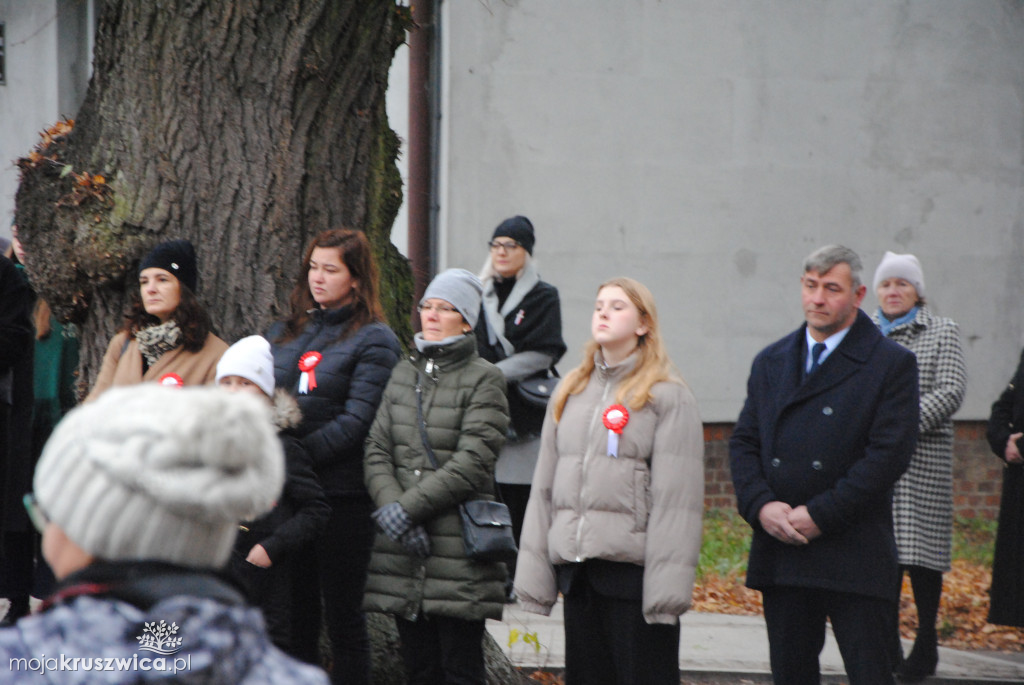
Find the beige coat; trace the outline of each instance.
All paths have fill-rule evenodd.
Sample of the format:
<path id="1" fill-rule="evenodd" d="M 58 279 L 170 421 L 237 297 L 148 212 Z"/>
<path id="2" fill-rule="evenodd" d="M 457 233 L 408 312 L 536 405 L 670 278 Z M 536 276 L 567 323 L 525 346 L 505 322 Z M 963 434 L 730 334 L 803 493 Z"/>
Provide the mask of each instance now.
<path id="1" fill-rule="evenodd" d="M 123 331 L 114 336 L 107 349 L 96 381 L 85 402 L 92 401 L 112 386 L 123 386 L 158 380 L 167 373 L 174 373 L 180 376 L 186 385 L 201 385 L 211 383 L 215 380 L 217 363 L 228 346 L 223 340 L 212 334 L 208 335 L 201 350 L 195 353 L 187 351 L 180 347 L 165 353 L 143 375 L 142 370 L 142 357 L 137 341 L 133 338 L 125 348 L 127 333 Z"/>
<path id="2" fill-rule="evenodd" d="M 604 410 L 615 401 L 615 388 L 636 361 L 632 358 L 613 368 L 597 365 L 586 388 L 578 395 L 568 397 L 560 422 L 555 423 L 550 408 L 543 428 L 540 453 L 524 522 L 514 587 L 525 610 L 547 615 L 557 597 L 555 565 L 599 559 L 644 565 L 643 612 L 647 623 L 674 624 L 690 606 L 702 534 L 703 492 L 703 430 L 693 395 L 682 383 L 663 382 L 652 387 L 653 401 L 637 411 L 630 410 L 629 422 L 619 437 L 618 457 L 608 455 L 608 430 L 601 421 Z"/>

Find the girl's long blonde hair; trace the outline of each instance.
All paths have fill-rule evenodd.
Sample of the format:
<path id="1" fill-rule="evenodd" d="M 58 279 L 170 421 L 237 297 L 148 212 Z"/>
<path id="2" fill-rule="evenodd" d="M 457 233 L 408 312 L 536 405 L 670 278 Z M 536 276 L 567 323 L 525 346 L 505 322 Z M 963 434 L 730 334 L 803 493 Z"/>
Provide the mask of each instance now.
<path id="1" fill-rule="evenodd" d="M 607 287 L 619 287 L 637 308 L 640 314 L 641 322 L 647 326 L 647 333 L 639 337 L 636 353 L 638 357 L 637 363 L 617 389 L 615 400 L 633 410 L 639 410 L 652 399 L 651 388 L 657 383 L 665 381 L 684 383 L 668 356 L 660 332 L 657 312 L 653 296 L 649 289 L 641 283 L 628 277 L 617 277 L 603 283 L 598 287 L 598 292 Z M 566 375 L 552 396 L 554 419 L 559 420 L 569 395 L 577 395 L 586 388 L 595 366 L 595 356 L 600 346 L 592 337 L 585 345 L 581 363 Z"/>

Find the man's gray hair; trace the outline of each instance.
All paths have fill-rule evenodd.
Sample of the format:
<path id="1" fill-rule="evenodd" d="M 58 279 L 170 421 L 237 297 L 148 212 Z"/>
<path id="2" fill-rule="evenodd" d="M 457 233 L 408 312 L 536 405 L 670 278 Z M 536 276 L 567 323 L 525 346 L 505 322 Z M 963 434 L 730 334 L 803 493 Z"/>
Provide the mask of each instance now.
<path id="1" fill-rule="evenodd" d="M 812 252 L 804 261 L 804 273 L 815 271 L 820 275 L 826 273 L 839 264 L 844 263 L 848 265 L 850 269 L 853 289 L 859 288 L 862 282 L 860 276 L 863 267 L 859 255 L 849 248 L 839 245 L 827 245 Z"/>

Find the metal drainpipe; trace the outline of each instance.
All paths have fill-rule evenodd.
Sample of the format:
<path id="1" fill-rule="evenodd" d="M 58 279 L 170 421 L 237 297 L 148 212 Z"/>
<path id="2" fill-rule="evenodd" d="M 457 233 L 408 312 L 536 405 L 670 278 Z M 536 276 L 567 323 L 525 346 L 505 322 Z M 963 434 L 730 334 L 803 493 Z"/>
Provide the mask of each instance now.
<path id="1" fill-rule="evenodd" d="M 432 125 L 437 106 L 438 83 L 436 78 L 437 62 L 436 50 L 435 1 L 425 0 L 412 4 L 412 16 L 416 26 L 409 34 L 409 76 L 408 205 L 408 248 L 415 285 L 415 297 L 413 305 L 418 303 L 430 280 L 434 270 L 433 227 L 436 215 L 434 204 L 435 192 L 435 133 Z M 410 310 L 414 330 L 420 330 L 419 320 L 414 307 Z"/>

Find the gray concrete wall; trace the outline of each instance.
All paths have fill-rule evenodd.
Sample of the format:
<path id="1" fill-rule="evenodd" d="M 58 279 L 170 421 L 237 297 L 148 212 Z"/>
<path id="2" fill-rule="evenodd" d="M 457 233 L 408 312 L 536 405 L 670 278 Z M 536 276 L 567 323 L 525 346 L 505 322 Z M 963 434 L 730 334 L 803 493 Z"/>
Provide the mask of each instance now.
<path id="1" fill-rule="evenodd" d="M 19 172 L 14 165 L 16 159 L 26 155 L 39 139 L 39 134 L 58 119 L 57 48 L 57 3 L 52 0 L 0 0 L 0 21 L 5 21 L 7 83 L 0 87 L 0 235 L 9 236 Z"/>
<path id="2" fill-rule="evenodd" d="M 39 134 L 63 117 L 74 118 L 84 98 L 90 74 L 95 0 L 0 0 L 0 20 L 6 23 L 6 48 L 7 84 L 0 86 L 0 235 L 9 236 L 18 176 L 15 160 L 29 153 L 39 140 Z"/>
<path id="3" fill-rule="evenodd" d="M 802 323 L 798 286 L 802 257 L 820 245 L 840 241 L 862 254 L 868 282 L 885 250 L 915 253 L 923 262 L 929 298 L 937 313 L 955 318 L 961 326 L 970 374 L 968 396 L 958 419 L 986 418 L 989 405 L 1013 371 L 1024 337 L 1024 209 L 1024 3 L 993 0 L 839 0 L 805 1 L 675 0 L 485 0 L 442 3 L 445 81 L 442 87 L 441 266 L 481 267 L 491 230 L 502 218 L 519 212 L 532 218 L 539 234 L 535 254 L 543 276 L 561 289 L 569 352 L 559 367 L 570 369 L 589 333 L 589 317 L 596 286 L 616 274 L 636 277 L 654 290 L 673 358 L 695 391 L 706 421 L 733 421 L 741 407 L 750 360 L 757 350 Z M 877 306 L 872 292 L 865 308 Z"/>

